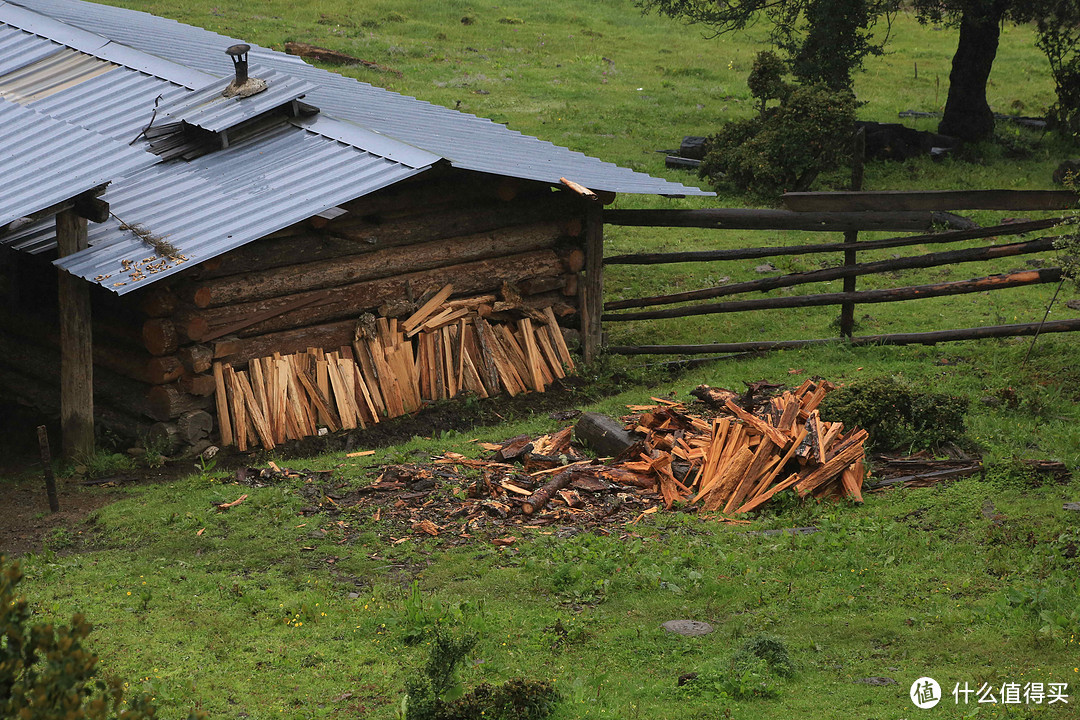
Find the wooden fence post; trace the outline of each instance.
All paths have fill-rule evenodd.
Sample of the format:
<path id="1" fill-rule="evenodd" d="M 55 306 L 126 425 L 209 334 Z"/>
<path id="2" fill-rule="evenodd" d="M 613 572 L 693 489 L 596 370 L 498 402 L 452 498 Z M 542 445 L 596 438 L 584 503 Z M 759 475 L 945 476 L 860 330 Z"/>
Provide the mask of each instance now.
<path id="1" fill-rule="evenodd" d="M 581 323 L 583 356 L 586 363 L 591 363 L 596 357 L 602 342 L 601 316 L 603 309 L 603 206 L 597 202 L 585 202 L 585 256 L 584 281 L 581 287 L 581 305 L 582 319 Z"/>
<path id="2" fill-rule="evenodd" d="M 59 270 L 59 298 L 61 361 L 61 447 L 63 457 L 68 460 L 87 457 L 94 452 L 93 362 L 89 285 L 86 281 L 63 270 Z M 75 208 L 62 211 L 56 215 L 56 228 L 59 257 L 63 257 L 87 248 L 87 221 Z"/>
<path id="3" fill-rule="evenodd" d="M 864 173 L 865 143 L 865 128 L 861 128 L 855 133 L 853 145 L 853 155 L 851 181 L 851 191 L 861 191 Z M 849 339 L 853 336 L 854 324 L 855 302 L 851 301 L 841 304 L 840 324 L 841 335 Z M 844 263 L 845 267 L 854 266 L 857 262 L 855 247 L 858 241 L 858 230 L 849 230 L 844 233 L 844 243 L 852 247 L 845 250 L 845 256 Z M 856 275 L 845 275 L 843 289 L 844 293 L 854 293 L 856 289 Z"/>

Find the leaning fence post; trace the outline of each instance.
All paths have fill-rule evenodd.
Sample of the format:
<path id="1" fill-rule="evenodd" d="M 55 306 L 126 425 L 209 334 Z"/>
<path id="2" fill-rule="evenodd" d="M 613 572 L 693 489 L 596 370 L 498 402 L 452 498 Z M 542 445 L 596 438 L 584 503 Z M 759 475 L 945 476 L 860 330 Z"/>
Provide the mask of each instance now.
<path id="1" fill-rule="evenodd" d="M 43 425 L 37 427 L 37 433 L 41 457 L 44 469 L 44 473 L 47 496 L 51 512 L 59 512 L 59 505 L 57 491 L 51 463 L 51 455 L 46 427 Z"/>
<path id="2" fill-rule="evenodd" d="M 860 127 L 854 135 L 851 182 L 851 190 L 858 191 L 862 189 L 864 170 L 865 146 L 865 129 Z M 854 324 L 855 300 L 846 301 L 841 305 L 840 326 L 841 335 L 849 339 L 853 336 Z M 854 266 L 857 262 L 855 246 L 858 241 L 858 230 L 850 230 L 844 232 L 844 243 L 852 247 L 845 249 L 844 258 L 845 267 Z M 843 292 L 853 294 L 856 290 L 856 276 L 852 274 L 844 277 Z"/>

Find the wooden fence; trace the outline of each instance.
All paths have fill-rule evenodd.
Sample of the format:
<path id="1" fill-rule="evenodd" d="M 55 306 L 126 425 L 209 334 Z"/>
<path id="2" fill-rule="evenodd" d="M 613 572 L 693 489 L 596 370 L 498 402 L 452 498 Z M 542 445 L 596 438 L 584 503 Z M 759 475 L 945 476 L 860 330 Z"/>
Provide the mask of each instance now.
<path id="1" fill-rule="evenodd" d="M 646 253 L 603 258 L 604 265 L 702 262 L 844 252 L 843 266 L 720 285 L 686 292 L 606 302 L 603 306 L 605 323 L 760 310 L 835 305 L 840 307 L 840 337 L 777 341 L 756 341 L 683 345 L 608 346 L 607 351 L 618 354 L 677 354 L 736 353 L 800 347 L 845 339 L 853 344 L 933 344 L 946 341 L 1029 335 L 1080 330 L 1080 319 L 923 332 L 853 336 L 855 307 L 860 304 L 892 302 L 1061 282 L 1064 271 L 1059 267 L 1025 270 L 967 280 L 859 291 L 855 286 L 858 276 L 989 260 L 1049 251 L 1060 235 L 869 262 L 858 262 L 858 252 L 925 244 L 942 244 L 986 238 L 1010 238 L 1034 231 L 1070 225 L 1076 220 L 1071 214 L 979 228 L 949 210 L 1047 211 L 1069 210 L 1077 206 L 1077 194 L 1067 191 L 986 191 L 790 193 L 784 196 L 786 210 L 615 210 L 603 212 L 604 224 L 624 226 L 673 227 L 756 230 L 795 230 L 844 233 L 844 242 L 670 253 Z M 843 292 L 702 302 L 737 295 L 842 278 Z M 858 240 L 859 231 L 921 232 L 867 242 Z M 927 233 L 927 229 L 944 226 L 949 230 Z"/>

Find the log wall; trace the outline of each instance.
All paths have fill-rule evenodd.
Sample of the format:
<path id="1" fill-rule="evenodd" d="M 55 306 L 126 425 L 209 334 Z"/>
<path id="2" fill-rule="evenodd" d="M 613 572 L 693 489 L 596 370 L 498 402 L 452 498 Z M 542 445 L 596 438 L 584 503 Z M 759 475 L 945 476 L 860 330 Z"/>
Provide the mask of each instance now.
<path id="1" fill-rule="evenodd" d="M 561 325 L 578 324 L 580 275 L 583 268 L 584 203 L 576 194 L 545 185 L 458 171 L 435 171 L 341 206 L 345 213 L 332 220 L 314 217 L 218 257 L 207 260 L 178 275 L 121 297 L 92 287 L 95 381 L 95 403 L 108 410 L 98 420 L 128 435 L 151 433 L 175 449 L 207 439 L 207 419 L 215 407 L 214 362 L 242 369 L 253 359 L 317 348 L 333 351 L 353 343 L 358 315 L 368 312 L 397 317 L 409 315 L 426 298 L 451 282 L 454 288 L 451 300 L 500 293 L 505 283 L 517 289 L 524 305 L 553 308 Z M 55 271 L 48 267 L 49 258 L 12 254 L 6 257 L 0 296 L 0 354 L 0 383 L 27 380 L 25 401 L 38 404 L 49 388 L 58 387 L 58 374 L 41 369 L 54 363 L 59 341 Z"/>

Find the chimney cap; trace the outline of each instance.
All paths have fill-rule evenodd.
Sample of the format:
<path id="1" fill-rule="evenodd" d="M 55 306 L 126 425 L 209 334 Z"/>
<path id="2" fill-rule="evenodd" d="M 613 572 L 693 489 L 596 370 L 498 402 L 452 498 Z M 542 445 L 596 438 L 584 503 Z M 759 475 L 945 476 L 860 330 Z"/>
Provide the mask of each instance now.
<path id="1" fill-rule="evenodd" d="M 246 54 L 250 51 L 250 45 L 246 44 L 236 44 L 226 48 L 226 53 L 230 56 L 235 57 Z"/>

